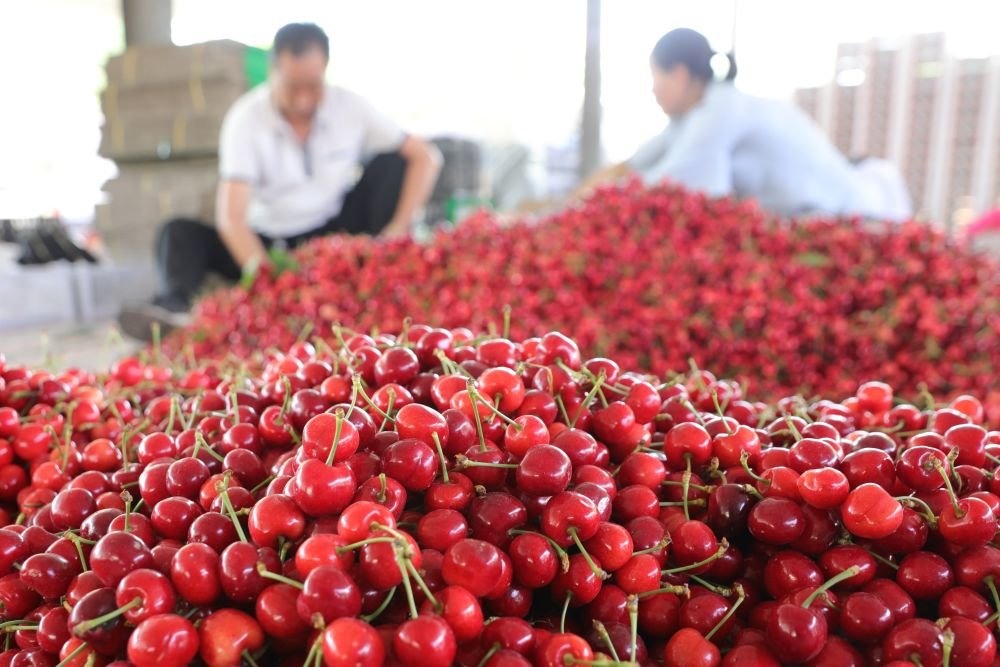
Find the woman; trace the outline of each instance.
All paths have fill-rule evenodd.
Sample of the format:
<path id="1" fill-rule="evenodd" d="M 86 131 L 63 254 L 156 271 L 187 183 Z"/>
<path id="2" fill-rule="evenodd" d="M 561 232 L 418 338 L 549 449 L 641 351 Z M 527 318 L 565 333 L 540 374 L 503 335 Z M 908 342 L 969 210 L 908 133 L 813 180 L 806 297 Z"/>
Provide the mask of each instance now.
<path id="1" fill-rule="evenodd" d="M 797 216 L 812 214 L 853 215 L 890 220 L 907 219 L 912 212 L 899 171 L 883 160 L 868 160 L 855 167 L 833 146 L 820 129 L 805 113 L 789 102 L 757 98 L 738 91 L 732 83 L 736 73 L 735 60 L 728 55 L 728 73 L 717 79 L 711 65 L 715 54 L 704 35 L 689 29 L 675 29 L 661 38 L 653 49 L 650 62 L 655 100 L 671 120 L 666 129 L 640 148 L 630 160 L 604 173 L 603 177 L 637 174 L 649 185 L 666 179 L 713 196 L 736 196 L 756 199 L 763 208 L 778 215 Z"/>

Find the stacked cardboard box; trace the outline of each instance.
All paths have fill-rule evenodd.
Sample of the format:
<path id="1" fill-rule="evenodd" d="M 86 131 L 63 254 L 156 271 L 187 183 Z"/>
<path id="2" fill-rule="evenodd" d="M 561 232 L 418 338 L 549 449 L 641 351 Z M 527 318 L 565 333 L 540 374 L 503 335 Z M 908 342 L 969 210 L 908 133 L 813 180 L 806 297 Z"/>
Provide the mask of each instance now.
<path id="1" fill-rule="evenodd" d="M 107 85 L 100 98 L 105 118 L 99 154 L 116 161 L 119 175 L 104 186 L 108 200 L 97 209 L 96 224 L 110 256 L 118 262 L 150 262 L 157 228 L 168 218 L 183 216 L 211 220 L 216 182 L 218 139 L 222 121 L 233 102 L 246 91 L 266 78 L 267 61 L 265 52 L 233 41 L 223 40 L 188 46 L 152 46 L 131 48 L 107 61 Z"/>

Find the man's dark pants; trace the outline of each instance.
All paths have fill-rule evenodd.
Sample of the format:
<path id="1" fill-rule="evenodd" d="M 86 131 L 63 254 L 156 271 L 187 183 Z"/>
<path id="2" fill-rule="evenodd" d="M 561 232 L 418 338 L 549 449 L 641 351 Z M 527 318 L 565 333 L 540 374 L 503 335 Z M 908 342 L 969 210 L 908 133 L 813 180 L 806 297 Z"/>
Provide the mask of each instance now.
<path id="1" fill-rule="evenodd" d="M 160 230 L 156 248 L 160 293 L 157 304 L 176 312 L 186 311 L 209 273 L 215 273 L 231 281 L 239 279 L 242 271 L 229 252 L 216 229 L 205 223 L 191 218 L 179 218 L 168 221 Z M 299 235 L 280 239 L 260 235 L 262 242 L 269 248 L 280 242 L 289 250 L 312 238 L 333 233 L 363 234 L 376 235 L 389 224 L 398 202 L 405 168 L 405 160 L 397 152 L 377 156 L 369 162 L 356 186 L 346 195 L 341 212 L 318 228 Z"/>

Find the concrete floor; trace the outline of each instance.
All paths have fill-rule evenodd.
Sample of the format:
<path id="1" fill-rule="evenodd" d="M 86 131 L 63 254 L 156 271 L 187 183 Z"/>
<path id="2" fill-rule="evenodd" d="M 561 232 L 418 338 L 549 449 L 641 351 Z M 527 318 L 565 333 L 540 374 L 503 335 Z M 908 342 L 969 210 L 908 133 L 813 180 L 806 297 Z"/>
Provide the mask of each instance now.
<path id="1" fill-rule="evenodd" d="M 123 338 L 112 320 L 93 323 L 64 323 L 45 326 L 37 326 L 11 330 L 0 330 L 0 350 L 6 358 L 7 365 L 26 365 L 30 367 L 49 367 L 55 370 L 73 367 L 94 371 L 106 370 L 118 359 L 140 349 L 141 343 Z"/>

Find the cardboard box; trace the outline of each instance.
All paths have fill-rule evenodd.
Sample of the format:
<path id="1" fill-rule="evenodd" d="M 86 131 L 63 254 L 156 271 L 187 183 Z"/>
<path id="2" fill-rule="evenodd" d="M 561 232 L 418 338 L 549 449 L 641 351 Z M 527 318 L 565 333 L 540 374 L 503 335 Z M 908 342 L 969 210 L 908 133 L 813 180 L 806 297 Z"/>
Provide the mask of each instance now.
<path id="1" fill-rule="evenodd" d="M 218 40 L 187 46 L 161 45 L 127 48 L 123 53 L 109 58 L 106 64 L 107 81 L 121 85 L 174 83 L 194 78 L 221 78 L 231 80 L 245 79 L 248 88 L 266 78 L 268 63 L 268 56 L 266 51 L 229 40 Z"/>

